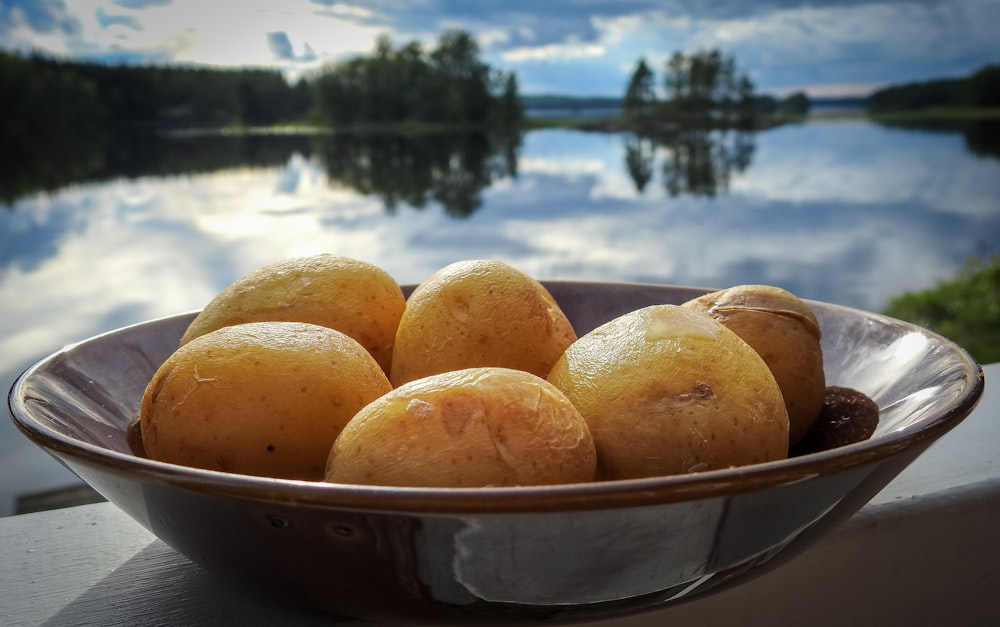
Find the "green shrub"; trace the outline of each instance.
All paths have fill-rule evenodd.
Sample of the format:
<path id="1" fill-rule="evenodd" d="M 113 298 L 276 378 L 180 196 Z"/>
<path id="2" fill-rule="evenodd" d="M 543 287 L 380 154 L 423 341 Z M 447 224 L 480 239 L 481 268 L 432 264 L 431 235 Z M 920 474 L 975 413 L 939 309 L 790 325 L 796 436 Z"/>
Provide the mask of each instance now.
<path id="1" fill-rule="evenodd" d="M 885 311 L 887 315 L 918 324 L 949 338 L 966 349 L 981 363 L 991 363 L 1000 361 L 1000 257 L 995 257 L 987 262 L 978 258 L 971 258 L 953 280 L 940 283 L 936 287 L 916 293 L 906 293 L 891 300 Z"/>

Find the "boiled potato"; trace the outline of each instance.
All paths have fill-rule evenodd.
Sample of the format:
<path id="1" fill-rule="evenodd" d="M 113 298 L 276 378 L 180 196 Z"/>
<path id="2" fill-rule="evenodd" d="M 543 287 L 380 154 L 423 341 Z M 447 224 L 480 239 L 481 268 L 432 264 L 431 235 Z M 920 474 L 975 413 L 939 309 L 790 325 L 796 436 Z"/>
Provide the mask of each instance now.
<path id="1" fill-rule="evenodd" d="M 176 350 L 157 370 L 144 392 L 140 413 L 141 442 L 146 455 L 155 460 L 220 471 L 282 478 L 322 480 L 329 450 L 345 424 L 363 407 L 392 388 L 376 360 L 357 342 L 341 332 L 322 326 L 297 322 L 255 322 L 224 327 L 192 339 Z"/>
<path id="2" fill-rule="evenodd" d="M 705 295 L 687 302 L 684 306 L 708 313 L 738 335 L 759 353 L 772 372 L 782 392 L 790 420 L 789 444 L 793 447 L 807 433 L 821 412 L 826 386 L 821 343 L 821 330 L 815 314 L 806 303 L 793 294 L 779 287 L 764 285 L 740 285 Z"/>
<path id="3" fill-rule="evenodd" d="M 785 459 L 788 449 L 788 417 L 778 385 L 761 357 L 737 335 L 706 314 L 674 305 L 654 305 L 630 312 L 601 325 L 572 344 L 551 371 L 547 379 L 566 394 L 586 420 L 596 443 L 599 479 L 619 479 L 687 473 Z"/>
<path id="4" fill-rule="evenodd" d="M 246 322 L 269 321 L 294 321 L 312 323 L 339 330 L 361 343 L 388 374 L 396 329 L 405 306 L 405 300 L 401 288 L 386 271 L 368 262 L 331 254 L 285 259 L 262 267 L 238 279 L 213 298 L 191 323 L 180 341 L 182 345 L 203 334 L 222 327 Z"/>
<path id="5" fill-rule="evenodd" d="M 556 302 L 540 282 L 503 262 L 491 260 L 467 260 L 448 265 L 432 275 L 417 287 L 408 300 L 396 333 L 390 378 L 394 386 L 433 374 L 473 367 L 503 367 L 521 370 L 543 377 L 576 336 L 572 326 Z"/>
<path id="6" fill-rule="evenodd" d="M 459 370 L 433 375 L 404 384 L 366 406 L 345 426 L 330 452 L 325 480 L 337 483 L 427 487 L 469 487 L 559 484 L 590 481 L 594 479 L 595 457 L 594 441 L 582 416 L 560 391 L 540 377 L 519 370 L 486 367 Z"/>

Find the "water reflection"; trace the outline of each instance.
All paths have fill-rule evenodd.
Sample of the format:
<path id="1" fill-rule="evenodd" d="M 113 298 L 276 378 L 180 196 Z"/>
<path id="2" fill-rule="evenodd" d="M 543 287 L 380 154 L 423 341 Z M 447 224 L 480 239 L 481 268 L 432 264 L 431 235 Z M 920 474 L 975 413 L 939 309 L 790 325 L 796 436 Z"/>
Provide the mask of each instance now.
<path id="1" fill-rule="evenodd" d="M 672 197 L 683 195 L 701 196 L 710 198 L 728 190 L 733 176 L 742 173 L 750 166 L 755 148 L 754 133 L 735 130 L 725 131 L 694 130 L 681 131 L 657 138 L 634 135 L 626 135 L 623 140 L 625 153 L 625 166 L 638 192 L 643 193 L 655 174 L 655 162 L 661 158 L 661 177 L 664 190 Z"/>
<path id="2" fill-rule="evenodd" d="M 624 136 L 625 158 L 625 167 L 634 184 L 637 191 L 641 193 L 645 191 L 646 187 L 654 175 L 654 164 L 656 156 L 656 145 L 653 140 L 632 134 Z"/>
<path id="3" fill-rule="evenodd" d="M 499 180 L 516 176 L 521 133 L 446 132 L 405 134 L 387 133 L 366 133 L 242 135 L 198 134 L 163 136 L 153 132 L 131 131 L 91 138 L 87 141 L 72 140 L 62 148 L 42 145 L 18 146 L 0 152 L 0 200 L 10 205 L 18 198 L 39 191 L 47 192 L 89 181 L 106 181 L 121 177 L 186 175 L 250 167 L 282 167 L 294 153 L 307 157 L 318 153 L 330 184 L 380 198 L 390 214 L 403 205 L 421 210 L 430 204 L 441 205 L 450 217 L 466 218 L 482 206 L 482 193 Z"/>
<path id="4" fill-rule="evenodd" d="M 669 157 L 664 161 L 663 170 L 664 186 L 671 196 L 677 196 L 683 193 L 712 197 L 719 191 L 728 190 L 731 178 L 734 174 L 744 172 L 749 165 L 755 148 L 752 133 L 734 131 L 713 133 L 701 131 L 686 131 L 678 134 L 667 146 Z"/>
<path id="5" fill-rule="evenodd" d="M 964 140 L 966 148 L 973 154 L 982 157 L 1000 159 L 1000 120 L 996 119 L 945 120 L 939 119 L 916 119 L 895 121 L 890 120 L 880 121 L 880 124 L 889 128 L 922 132 L 931 132 L 952 134 L 957 133 L 961 135 Z"/>
<path id="6" fill-rule="evenodd" d="M 108 181 L 123 177 L 132 179 L 147 176 L 170 176 L 194 174 L 249 167 L 278 167 L 284 165 L 293 153 L 308 155 L 313 151 L 310 137 L 302 135 L 243 135 L 197 134 L 164 136 L 150 130 L 132 129 L 125 131 L 78 136 L 60 137 L 57 145 L 50 144 L 53 140 L 34 142 L 19 142 L 0 151 L 0 201 L 9 205 L 21 197 L 38 192 L 49 192 L 85 182 Z"/>
<path id="7" fill-rule="evenodd" d="M 448 216 L 465 219 L 482 206 L 482 192 L 499 180 L 517 175 L 517 154 L 521 141 L 520 133 L 451 132 L 428 134 L 334 134 L 320 138 L 318 152 L 329 180 L 365 195 L 373 195 L 381 199 L 388 212 L 393 213 L 402 205 L 422 210 L 432 203 L 440 205 Z"/>

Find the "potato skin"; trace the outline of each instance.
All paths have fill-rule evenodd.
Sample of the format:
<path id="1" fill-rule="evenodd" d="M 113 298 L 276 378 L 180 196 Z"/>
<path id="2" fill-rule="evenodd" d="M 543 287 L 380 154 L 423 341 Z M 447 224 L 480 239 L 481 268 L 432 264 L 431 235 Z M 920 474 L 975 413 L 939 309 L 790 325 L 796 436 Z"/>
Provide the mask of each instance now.
<path id="1" fill-rule="evenodd" d="M 705 295 L 687 302 L 684 306 L 707 313 L 738 335 L 759 353 L 772 372 L 783 394 L 790 421 L 789 443 L 792 447 L 803 438 L 817 419 L 822 409 L 826 386 L 821 341 L 821 331 L 817 318 L 807 303 L 782 288 L 765 285 L 739 285 Z"/>
<path id="2" fill-rule="evenodd" d="M 596 459 L 593 439 L 583 418 L 561 392 L 543 379 L 526 372 L 503 368 L 472 368 L 433 375 L 404 384 L 366 406 L 346 426 L 332 447 L 327 465 L 326 482 L 421 487 L 473 487 L 558 484 L 593 481 Z"/>
<path id="3" fill-rule="evenodd" d="M 339 330 L 356 340 L 372 354 L 387 374 L 389 369 L 396 329 L 405 306 L 405 300 L 401 288 L 387 272 L 372 263 L 327 253 L 313 256 L 284 259 L 261 267 L 239 278 L 214 297 L 190 324 L 180 341 L 180 346 L 203 334 L 225 326 L 249 322 L 268 321 L 294 321 L 311 323 Z"/>
<path id="4" fill-rule="evenodd" d="M 408 300 L 396 334 L 390 379 L 395 386 L 430 375 L 473 367 L 503 367 L 521 370 L 544 377 L 565 349 L 576 337 L 573 327 L 554 299 L 539 281 L 503 262 L 491 260 L 469 260 L 450 264 L 429 277 L 415 289 Z"/>
<path id="5" fill-rule="evenodd" d="M 362 407 L 392 388 L 375 359 L 359 343 L 338 331 L 317 325 L 294 322 L 257 322 L 224 327 L 198 337 L 178 348 L 154 374 L 143 395 L 140 413 L 141 441 L 147 457 L 160 461 L 227 472 L 294 479 L 321 480 L 329 450 L 344 425 Z"/>
<path id="6" fill-rule="evenodd" d="M 561 389 L 586 419 L 596 443 L 599 479 L 619 479 L 678 474 L 785 459 L 788 448 L 788 418 L 778 386 L 763 360 L 744 341 L 706 314 L 673 305 L 656 305 L 634 311 L 610 321 L 583 336 L 570 346 L 548 376 L 548 380 Z"/>

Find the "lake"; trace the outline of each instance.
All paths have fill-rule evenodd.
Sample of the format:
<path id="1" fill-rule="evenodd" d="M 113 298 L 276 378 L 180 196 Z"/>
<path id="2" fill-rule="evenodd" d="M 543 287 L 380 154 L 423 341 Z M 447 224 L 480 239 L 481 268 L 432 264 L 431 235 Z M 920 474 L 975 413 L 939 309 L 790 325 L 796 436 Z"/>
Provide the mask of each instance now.
<path id="1" fill-rule="evenodd" d="M 802 296 L 878 312 L 901 293 L 928 288 L 957 274 L 969 257 L 1000 254 L 1000 135 L 996 122 L 969 126 L 893 127 L 834 117 L 752 133 L 690 133 L 657 143 L 624 135 L 558 130 L 535 130 L 518 137 L 487 137 L 475 134 L 404 137 L 333 135 L 118 137 L 101 143 L 11 157 L 0 182 L 0 382 L 5 392 L 22 369 L 61 346 L 120 326 L 198 308 L 240 275 L 277 259 L 328 251 L 380 264 L 401 283 L 416 283 L 451 261 L 473 258 L 499 258 L 541 279 L 637 281 L 718 287 L 747 283 L 775 284 Z M 74 476 L 28 442 L 6 419 L 0 423 L 0 516 L 13 513 L 17 496 L 76 483 Z"/>

